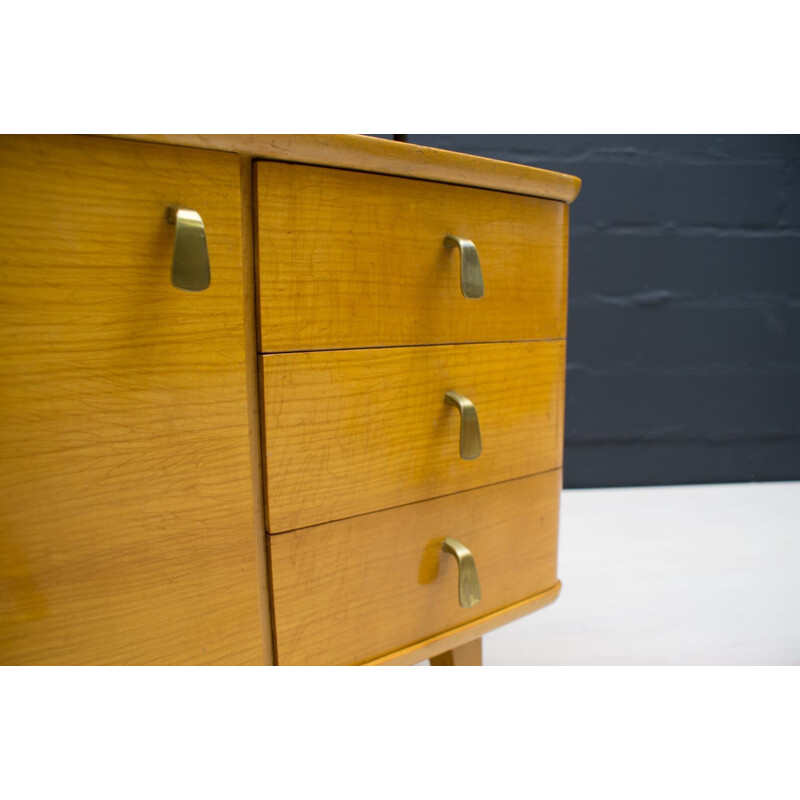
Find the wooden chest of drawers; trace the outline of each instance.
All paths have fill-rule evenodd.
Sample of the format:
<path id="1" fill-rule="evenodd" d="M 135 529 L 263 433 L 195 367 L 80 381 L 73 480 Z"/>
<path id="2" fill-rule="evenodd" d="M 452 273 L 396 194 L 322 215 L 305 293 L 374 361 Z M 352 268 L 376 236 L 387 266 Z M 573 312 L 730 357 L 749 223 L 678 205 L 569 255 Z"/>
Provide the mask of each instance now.
<path id="1" fill-rule="evenodd" d="M 553 601 L 559 592 L 556 559 L 563 430 L 568 214 L 580 182 L 569 176 L 390 142 L 354 136 L 0 137 L 0 663 L 274 663 L 282 664 L 463 663 L 483 632 Z M 184 256 L 186 243 L 207 253 L 211 284 L 183 292 L 170 283 L 170 264 Z"/>

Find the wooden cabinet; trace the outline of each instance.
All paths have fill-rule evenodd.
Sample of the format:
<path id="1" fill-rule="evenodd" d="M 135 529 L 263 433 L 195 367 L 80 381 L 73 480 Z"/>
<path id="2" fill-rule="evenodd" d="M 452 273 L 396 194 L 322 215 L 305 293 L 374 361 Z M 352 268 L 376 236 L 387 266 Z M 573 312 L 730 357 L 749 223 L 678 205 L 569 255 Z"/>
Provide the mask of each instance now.
<path id="1" fill-rule="evenodd" d="M 579 191 L 577 178 L 363 137 L 0 137 L 0 663 L 413 663 L 466 645 L 494 626 L 546 604 L 557 597 L 556 558 L 563 424 L 568 204 Z M 203 223 L 212 279 L 206 291 L 182 292 L 169 282 L 175 229 L 166 222 L 167 207 L 193 208 Z M 477 606 L 459 607 L 458 563 L 441 548 L 445 537 L 457 539 L 472 551 L 483 594 Z M 478 251 L 484 296 L 471 300 L 461 293 L 459 250 L 443 244 L 447 233 L 472 241 Z M 456 391 L 475 404 L 482 445 L 480 456 L 466 461 L 459 452 L 461 413 L 443 398 Z"/>

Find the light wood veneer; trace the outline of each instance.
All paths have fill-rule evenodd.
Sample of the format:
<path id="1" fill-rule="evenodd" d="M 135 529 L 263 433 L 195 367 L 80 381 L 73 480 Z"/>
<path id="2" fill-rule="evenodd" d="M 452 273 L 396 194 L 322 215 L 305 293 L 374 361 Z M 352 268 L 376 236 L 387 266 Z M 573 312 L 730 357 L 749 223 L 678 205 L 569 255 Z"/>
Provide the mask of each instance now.
<path id="1" fill-rule="evenodd" d="M 240 172 L 237 156 L 129 142 L 77 137 L 2 137 L 0 143 L 0 663 L 264 663 L 257 550 L 253 527 L 253 501 L 244 342 Z M 164 222 L 165 206 L 174 201 L 197 208 L 205 217 L 213 280 L 207 292 L 189 295 L 171 287 L 169 272 L 174 233 Z"/>
<path id="2" fill-rule="evenodd" d="M 277 655 L 278 664 L 340 664 L 367 661 L 471 622 L 524 599 L 555 588 L 558 512 L 561 472 L 557 469 L 543 474 L 334 523 L 270 537 Z M 457 572 L 455 559 L 440 550 L 443 539 L 451 535 L 473 550 L 484 597 L 476 607 L 462 610 L 457 601 Z"/>
<path id="3" fill-rule="evenodd" d="M 274 533 L 356 515 L 557 468 L 561 463 L 563 431 L 564 341 L 353 350 L 270 355 L 262 357 L 265 412 L 265 469 L 269 532 Z M 468 462 L 459 457 L 460 416 L 457 409 L 444 404 L 444 394 L 451 389 L 470 398 L 477 408 L 483 447 L 480 457 Z"/>
<path id="4" fill-rule="evenodd" d="M 464 185 L 545 198 L 569 204 L 578 196 L 582 181 L 574 176 L 523 165 L 361 135 L 324 134 L 320 135 L 292 134 L 122 134 L 123 137 L 177 145 L 235 152 L 252 158 L 335 167 L 344 169 L 410 177 L 443 183 Z"/>
<path id="5" fill-rule="evenodd" d="M 410 664 L 427 657 L 442 665 L 479 663 L 481 634 L 554 601 L 560 591 L 556 561 L 563 428 L 568 208 L 581 184 L 572 176 L 359 136 L 180 135 L 0 137 L 0 663 L 9 664 Z M 169 275 L 175 231 L 164 219 L 171 203 L 194 209 L 203 217 L 211 266 L 211 288 L 193 295 L 173 289 Z M 469 610 L 457 605 L 456 561 L 440 549 L 447 535 L 462 541 L 475 555 L 484 598 Z M 476 242 L 486 289 L 480 301 L 461 297 L 458 252 L 442 247 L 447 232 Z M 484 452 L 473 462 L 459 458 L 460 413 L 443 402 L 447 390 L 469 396 L 478 410 Z"/>
<path id="6" fill-rule="evenodd" d="M 567 205 L 537 198 L 350 171 L 269 162 L 257 164 L 257 220 L 261 352 L 564 338 L 566 317 Z M 478 300 L 464 298 L 461 293 L 459 252 L 443 245 L 447 233 L 473 240 L 479 255 L 486 293 Z"/>

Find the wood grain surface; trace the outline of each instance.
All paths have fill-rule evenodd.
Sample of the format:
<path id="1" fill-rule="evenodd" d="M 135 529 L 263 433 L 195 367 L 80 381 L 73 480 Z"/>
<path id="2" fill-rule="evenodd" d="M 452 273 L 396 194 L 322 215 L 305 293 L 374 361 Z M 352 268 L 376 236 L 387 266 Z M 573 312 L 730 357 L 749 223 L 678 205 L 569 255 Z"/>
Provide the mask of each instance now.
<path id="1" fill-rule="evenodd" d="M 273 533 L 313 525 L 553 469 L 561 465 L 562 448 L 565 341 L 548 342 L 351 350 L 262 356 L 265 411 L 265 458 L 269 532 Z M 458 410 L 444 403 L 444 394 L 451 389 L 467 397 L 476 405 L 483 445 L 481 456 L 470 462 L 459 456 L 460 418 Z"/>
<path id="2" fill-rule="evenodd" d="M 485 617 L 556 586 L 556 551 L 561 470 L 321 526 L 268 537 L 272 561 L 277 660 L 279 664 L 346 664 L 372 660 Z M 458 605 L 456 559 L 441 550 L 442 541 L 449 536 L 463 542 L 474 554 L 482 591 L 482 601 L 468 610 Z"/>
<path id="3" fill-rule="evenodd" d="M 355 172 L 278 163 L 257 164 L 257 235 L 261 352 L 564 338 L 566 325 L 567 205 L 518 195 Z M 443 246 L 446 233 L 473 240 L 479 255 L 486 293 L 479 299 L 465 299 L 461 292 L 459 251 Z"/>
<path id="4" fill-rule="evenodd" d="M 571 203 L 580 192 L 581 180 L 573 176 L 523 165 L 361 135 L 324 134 L 319 135 L 233 134 L 122 134 L 128 138 L 235 152 L 257 158 L 311 164 L 424 179 L 449 183 L 480 187 L 552 199 Z"/>
<path id="5" fill-rule="evenodd" d="M 463 624 L 442 633 L 414 643 L 401 649 L 364 663 L 365 666 L 409 666 L 417 664 L 473 640 L 509 623 L 527 616 L 555 602 L 559 597 L 562 586 L 561 581 L 557 581 L 555 585 L 544 591 L 498 610 L 478 619 Z"/>
<path id="6" fill-rule="evenodd" d="M 482 640 L 479 636 L 478 638 L 440 654 L 430 658 L 430 666 L 481 666 L 482 662 Z"/>
<path id="7" fill-rule="evenodd" d="M 0 142 L 0 662 L 10 664 L 264 663 L 249 443 L 242 270 L 243 252 L 239 161 L 236 156 L 91 137 L 1 137 Z M 176 291 L 169 281 L 174 229 L 165 224 L 164 213 L 169 202 L 196 208 L 205 221 L 211 266 L 211 289 L 195 295 Z"/>
<path id="8" fill-rule="evenodd" d="M 247 388 L 249 443 L 251 463 L 251 484 L 253 496 L 253 526 L 255 538 L 264 663 L 272 666 L 274 659 L 268 569 L 268 554 L 266 544 L 265 504 L 263 489 L 262 444 L 260 382 L 260 365 L 257 352 L 257 328 L 254 239 L 254 200 L 253 196 L 254 168 L 252 160 L 247 156 L 239 156 L 242 218 L 242 265 L 244 308 L 245 363 Z"/>

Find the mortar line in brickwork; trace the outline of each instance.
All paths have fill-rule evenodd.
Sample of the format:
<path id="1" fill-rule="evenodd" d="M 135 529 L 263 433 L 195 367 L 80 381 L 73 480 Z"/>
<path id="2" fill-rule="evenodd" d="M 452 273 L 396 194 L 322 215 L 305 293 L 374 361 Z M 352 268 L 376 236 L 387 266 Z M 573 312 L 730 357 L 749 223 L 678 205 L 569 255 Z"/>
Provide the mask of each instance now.
<path id="1" fill-rule="evenodd" d="M 744 157 L 721 154 L 693 155 L 663 151 L 632 149 L 628 150 L 594 149 L 571 153 L 562 153 L 551 150 L 545 151 L 534 151 L 512 148 L 508 149 L 462 149 L 462 153 L 469 151 L 472 155 L 539 168 L 561 171 L 568 165 L 659 167 L 701 166 L 718 167 L 778 167 L 797 162 L 794 158 L 769 155 Z M 455 147 L 435 144 L 426 146 L 455 151 Z"/>
<path id="2" fill-rule="evenodd" d="M 569 390 L 569 380 L 579 376 L 589 378 L 670 378 L 775 378 L 780 379 L 800 377 L 800 362 L 789 362 L 777 361 L 755 366 L 744 363 L 725 362 L 705 363 L 701 365 L 683 365 L 671 367 L 647 367 L 640 364 L 622 363 L 591 366 L 567 362 L 566 369 L 566 378 Z"/>
<path id="3" fill-rule="evenodd" d="M 689 238 L 698 237 L 733 238 L 800 238 L 800 227 L 787 227 L 775 225 L 765 226 L 748 226 L 744 225 L 716 226 L 667 223 L 615 223 L 596 225 L 577 224 L 573 222 L 570 233 L 571 237 L 592 234 L 607 234 L 612 236 L 660 237 L 669 236 Z"/>
<path id="4" fill-rule="evenodd" d="M 586 437 L 572 438 L 567 434 L 565 438 L 565 446 L 572 445 L 595 445 L 670 444 L 688 444 L 695 443 L 715 445 L 737 445 L 755 442 L 773 442 L 792 441 L 800 439 L 800 433 L 785 433 L 759 432 L 735 434 L 725 432 L 717 434 L 699 435 L 672 435 L 656 432 L 651 436 L 645 433 L 628 437 L 623 434 L 618 437 L 610 436 L 591 438 Z"/>

